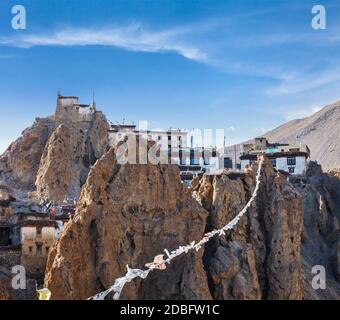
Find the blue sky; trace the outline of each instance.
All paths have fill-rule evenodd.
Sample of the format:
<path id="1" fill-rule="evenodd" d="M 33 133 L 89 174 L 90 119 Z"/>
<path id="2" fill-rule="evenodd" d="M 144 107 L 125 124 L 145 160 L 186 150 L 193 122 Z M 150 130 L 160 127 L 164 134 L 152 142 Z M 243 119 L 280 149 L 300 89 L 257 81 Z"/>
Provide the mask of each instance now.
<path id="1" fill-rule="evenodd" d="M 279 0 L 273 1 L 183 0 L 100 0 L 18 0 L 0 2 L 0 89 L 1 97 L 0 138 L 0 152 L 37 118 L 53 114 L 58 89 L 65 95 L 77 95 L 83 103 L 91 102 L 94 90 L 99 109 L 103 111 L 111 121 L 121 121 L 124 117 L 127 122 L 147 120 L 151 128 L 176 128 L 225 129 L 228 145 L 256 136 L 289 120 L 309 115 L 326 104 L 340 99 L 340 32 L 340 1 Z M 325 5 L 327 12 L 327 29 L 315 31 L 311 26 L 311 10 L 314 4 Z M 11 7 L 17 3 L 26 7 L 27 30 L 13 30 L 11 26 Z"/>

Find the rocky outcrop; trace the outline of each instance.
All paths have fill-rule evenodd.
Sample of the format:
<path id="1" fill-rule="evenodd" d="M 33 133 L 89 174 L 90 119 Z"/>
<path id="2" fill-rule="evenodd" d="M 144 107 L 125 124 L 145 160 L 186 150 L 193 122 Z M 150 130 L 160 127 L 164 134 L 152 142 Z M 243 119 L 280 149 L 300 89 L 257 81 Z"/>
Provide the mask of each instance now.
<path id="1" fill-rule="evenodd" d="M 332 176 L 337 178 L 340 179 L 340 170 L 339 168 L 335 168 L 331 170 L 328 172 L 329 177 L 330 176 Z"/>
<path id="2" fill-rule="evenodd" d="M 53 299 L 84 299 L 109 287 L 115 279 L 125 274 L 127 264 L 132 268 L 143 268 L 145 264 L 153 261 L 154 256 L 163 253 L 164 248 L 170 250 L 175 249 L 180 245 L 187 244 L 203 236 L 208 213 L 195 201 L 181 183 L 178 166 L 169 165 L 153 165 L 131 164 L 119 165 L 116 160 L 115 151 L 112 147 L 92 168 L 81 194 L 74 220 L 67 224 L 49 256 L 45 278 L 45 286 L 51 290 Z M 203 269 L 202 250 L 182 256 L 169 265 L 165 271 L 153 271 L 145 281 L 137 280 L 127 284 L 122 293 L 121 299 L 207 299 L 211 298 L 208 288 L 206 275 Z"/>
<path id="3" fill-rule="evenodd" d="M 315 176 L 319 176 L 323 175 L 323 173 L 322 166 L 315 161 L 309 161 L 307 165 L 306 172 L 306 176 L 309 177 Z"/>
<path id="4" fill-rule="evenodd" d="M 11 300 L 12 298 L 10 294 L 10 290 L 8 286 L 7 279 L 7 278 L 1 275 L 0 276 L 0 300 Z"/>
<path id="5" fill-rule="evenodd" d="M 17 196 L 20 197 L 22 191 L 30 191 L 35 189 L 34 185 L 39 165 L 44 149 L 46 143 L 50 135 L 54 129 L 54 121 L 50 118 L 45 118 L 43 119 L 37 118 L 33 126 L 23 131 L 21 137 L 11 144 L 4 154 L 0 158 L 0 179 L 1 183 L 12 187 L 17 192 Z"/>
<path id="6" fill-rule="evenodd" d="M 207 245 L 204 258 L 210 282 L 210 288 L 214 298 L 231 300 L 238 299 L 303 299 L 303 289 L 300 262 L 300 238 L 302 227 L 302 220 L 301 197 L 287 182 L 286 177 L 274 170 L 267 160 L 263 170 L 261 185 L 255 204 L 251 207 L 248 214 L 242 218 L 235 230 Z M 201 183 L 196 189 L 195 195 L 198 200 L 210 213 L 208 225 L 208 229 L 220 228 L 235 217 L 248 201 L 254 189 L 255 181 L 255 173 L 251 171 L 247 173 L 229 172 L 212 176 L 205 175 L 202 179 Z"/>
<path id="7" fill-rule="evenodd" d="M 58 126 L 49 139 L 45 147 L 37 174 L 36 184 L 38 197 L 46 201 L 51 200 L 58 202 L 62 202 L 65 198 L 69 198 L 77 200 L 80 194 L 81 188 L 85 182 L 90 168 L 104 153 L 108 146 L 108 133 L 109 125 L 102 113 L 96 112 L 94 122 L 84 123 L 63 123 Z"/>
<path id="8" fill-rule="evenodd" d="M 55 121 L 54 117 L 44 118 L 37 118 L 33 126 L 23 131 L 21 137 L 11 144 L 4 154 L 0 158 L 0 183 L 9 186 L 14 190 L 14 194 L 18 199 L 22 199 L 37 190 L 38 197 L 46 200 L 63 201 L 65 197 L 78 199 L 81 187 L 85 182 L 91 165 L 106 152 L 109 144 L 108 133 L 109 125 L 104 115 L 100 112 L 96 112 L 92 121 L 75 122 L 69 121 Z"/>
<path id="9" fill-rule="evenodd" d="M 340 229 L 339 225 L 340 219 L 340 180 L 333 176 L 323 174 L 305 178 L 291 178 L 291 181 L 302 197 L 303 217 L 304 223 L 301 248 L 302 258 L 302 266 L 304 277 L 304 283 L 305 299 L 340 299 Z M 312 285 L 312 280 L 316 275 L 312 270 L 314 266 L 319 266 L 324 267 L 326 278 L 326 289 L 315 289 Z"/>

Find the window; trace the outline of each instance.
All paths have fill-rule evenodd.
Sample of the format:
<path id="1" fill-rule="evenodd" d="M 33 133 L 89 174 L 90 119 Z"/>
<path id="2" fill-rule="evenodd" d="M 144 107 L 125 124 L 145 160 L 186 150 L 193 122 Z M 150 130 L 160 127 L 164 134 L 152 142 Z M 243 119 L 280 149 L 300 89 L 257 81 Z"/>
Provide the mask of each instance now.
<path id="1" fill-rule="evenodd" d="M 180 163 L 181 165 L 185 165 L 185 160 L 183 156 L 183 151 L 181 150 L 179 150 L 179 155 Z"/>
<path id="2" fill-rule="evenodd" d="M 296 165 L 296 158 L 287 158 L 287 165 Z"/>
<path id="3" fill-rule="evenodd" d="M 161 140 L 161 136 L 158 136 L 158 140 L 160 141 Z"/>
<path id="4" fill-rule="evenodd" d="M 190 165 L 199 165 L 199 159 L 197 158 L 195 158 L 195 154 L 194 150 L 190 150 Z"/>
<path id="5" fill-rule="evenodd" d="M 203 158 L 204 160 L 204 165 L 209 165 L 210 163 L 209 158 Z"/>
<path id="6" fill-rule="evenodd" d="M 41 236 L 42 234 L 42 228 L 41 227 L 37 227 L 36 230 L 36 232 L 37 236 Z"/>
<path id="7" fill-rule="evenodd" d="M 29 246 L 29 253 L 33 253 L 33 246 Z"/>
<path id="8" fill-rule="evenodd" d="M 290 167 L 288 168 L 289 172 L 290 173 L 292 173 L 290 174 L 294 173 L 295 169 L 294 167 Z"/>
<path id="9" fill-rule="evenodd" d="M 232 161 L 229 157 L 225 157 L 224 160 L 224 168 L 231 168 L 233 167 L 232 162 Z"/>
<path id="10" fill-rule="evenodd" d="M 37 243 L 36 246 L 36 253 L 37 255 L 41 255 L 42 253 L 42 244 L 41 243 Z"/>
<path id="11" fill-rule="evenodd" d="M 276 167 L 276 159 L 272 159 L 271 162 L 273 167 Z"/>

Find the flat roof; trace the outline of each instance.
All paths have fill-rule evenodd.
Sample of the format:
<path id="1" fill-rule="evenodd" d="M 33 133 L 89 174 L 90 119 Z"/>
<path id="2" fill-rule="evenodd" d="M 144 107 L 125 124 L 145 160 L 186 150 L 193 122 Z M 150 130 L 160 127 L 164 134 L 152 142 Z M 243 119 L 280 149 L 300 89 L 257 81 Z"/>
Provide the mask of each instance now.
<path id="1" fill-rule="evenodd" d="M 24 220 L 26 221 L 21 221 L 16 224 L 15 226 L 21 226 L 19 227 L 30 226 L 45 226 L 58 227 L 58 225 L 57 221 L 49 220 Z"/>
<path id="2" fill-rule="evenodd" d="M 270 159 L 280 158 L 287 157 L 302 156 L 308 158 L 309 156 L 310 155 L 306 152 L 298 151 L 300 152 L 295 151 L 293 152 L 278 152 L 269 154 L 265 153 L 264 155 Z M 260 154 L 245 154 L 240 156 L 240 160 L 256 160 L 258 155 L 263 155 L 263 153 L 258 153 Z"/>
<path id="3" fill-rule="evenodd" d="M 64 96 L 58 95 L 58 99 L 79 99 L 79 97 L 73 96 Z"/>

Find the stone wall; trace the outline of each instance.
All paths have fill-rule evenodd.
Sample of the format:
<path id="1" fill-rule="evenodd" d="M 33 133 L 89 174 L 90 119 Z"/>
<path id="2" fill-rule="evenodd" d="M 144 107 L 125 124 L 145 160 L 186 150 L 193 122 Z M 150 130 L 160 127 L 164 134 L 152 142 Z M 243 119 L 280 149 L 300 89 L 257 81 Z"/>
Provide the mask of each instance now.
<path id="1" fill-rule="evenodd" d="M 94 121 L 95 107 L 91 105 L 83 105 L 79 104 L 79 100 L 78 97 L 66 97 L 58 96 L 57 101 L 57 107 L 55 115 L 55 121 L 62 121 L 60 122 L 69 121 L 71 122 Z"/>

